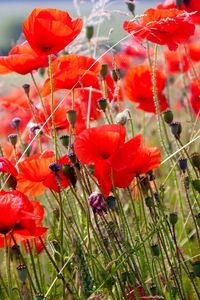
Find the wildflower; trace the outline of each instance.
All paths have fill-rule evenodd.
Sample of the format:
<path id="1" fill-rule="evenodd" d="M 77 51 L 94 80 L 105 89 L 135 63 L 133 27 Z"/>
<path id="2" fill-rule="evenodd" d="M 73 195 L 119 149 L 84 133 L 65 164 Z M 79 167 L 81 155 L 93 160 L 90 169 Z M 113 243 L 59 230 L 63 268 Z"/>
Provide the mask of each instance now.
<path id="1" fill-rule="evenodd" d="M 23 44 L 17 45 L 13 48 L 11 50 L 8 55 L 9 56 L 0 56 L 0 74 L 6 74 L 11 72 L 15 72 L 24 75 L 33 71 L 39 68 L 48 66 L 48 59 L 47 55 L 39 55 L 33 50 L 32 49 L 28 43 L 29 42 L 24 42 Z M 5 67 L 7 69 L 2 70 L 1 66 Z"/>
<path id="2" fill-rule="evenodd" d="M 52 64 L 53 68 L 53 72 L 54 92 L 61 89 L 65 89 L 80 88 L 91 86 L 96 87 L 98 86 L 98 80 L 97 76 L 101 70 L 101 64 L 96 61 L 95 59 L 88 57 L 77 55 L 65 55 L 57 58 Z M 50 84 L 50 80 L 49 78 L 45 81 L 42 92 L 43 96 L 49 95 L 51 91 Z"/>
<path id="3" fill-rule="evenodd" d="M 23 31 L 26 38 L 33 50 L 40 55 L 45 55 L 54 54 L 60 51 L 75 39 L 82 29 L 83 23 L 81 19 L 79 18 L 73 20 L 67 12 L 55 9 L 48 8 L 44 9 L 40 8 L 35 8 L 29 16 L 23 23 Z"/>
<path id="4" fill-rule="evenodd" d="M 144 17 L 140 19 L 139 23 L 135 23 L 134 21 L 124 21 L 124 29 L 136 37 L 150 41 L 160 45 L 167 45 L 170 50 L 176 50 L 179 44 L 184 44 L 188 40 L 190 36 L 194 34 L 195 26 L 192 21 L 190 13 L 189 13 L 175 9 L 167 9 L 169 10 L 161 9 L 149 9 L 144 12 Z"/>
<path id="5" fill-rule="evenodd" d="M 42 224 L 43 215 L 42 217 L 40 212 L 44 210 L 43 209 L 40 203 L 36 201 L 34 204 L 27 198 L 21 193 L 17 191 L 8 191 L 10 192 L 1 191 L 0 194 L 0 247 L 4 247 L 4 235 L 6 235 L 8 242 L 11 238 L 10 235 L 11 231 L 16 241 L 27 239 L 42 235 L 46 232 L 47 229 L 43 227 L 37 225 L 37 219 L 40 219 Z M 34 206 L 37 207 L 37 210 L 34 210 Z"/>
<path id="6" fill-rule="evenodd" d="M 57 192 L 60 190 L 60 186 L 66 188 L 68 185 L 68 181 L 66 177 L 62 172 L 60 168 L 56 174 L 48 166 L 55 162 L 55 157 L 53 151 L 46 151 L 46 152 L 33 155 L 27 158 L 18 165 L 21 172 L 17 177 L 17 187 L 16 189 L 22 192 L 28 196 L 40 196 L 45 190 L 48 186 L 48 188 Z M 61 158 L 58 161 L 59 164 L 70 163 L 66 155 Z"/>
<path id="7" fill-rule="evenodd" d="M 133 102 L 137 103 L 136 108 L 143 110 L 143 111 L 155 113 L 156 112 L 153 98 L 152 83 L 152 76 L 150 67 L 146 65 L 137 65 L 139 66 L 130 67 L 125 78 L 125 93 L 129 100 Z M 167 101 L 163 93 L 164 87 L 165 89 L 166 77 L 161 71 L 157 70 L 156 72 L 157 92 L 160 105 L 160 110 L 165 111 L 168 106 Z"/>
<path id="8" fill-rule="evenodd" d="M 109 196 L 113 183 L 115 187 L 123 188 L 129 186 L 134 177 L 138 174 L 146 173 L 159 165 L 160 161 L 160 151 L 156 148 L 149 148 L 144 146 L 141 135 L 136 136 L 127 142 L 125 144 L 125 128 L 121 125 L 104 125 L 94 128 L 90 128 L 83 131 L 76 137 L 74 144 L 74 150 L 80 162 L 89 165 L 94 165 L 94 175 L 97 179 L 104 196 L 105 197 Z"/>

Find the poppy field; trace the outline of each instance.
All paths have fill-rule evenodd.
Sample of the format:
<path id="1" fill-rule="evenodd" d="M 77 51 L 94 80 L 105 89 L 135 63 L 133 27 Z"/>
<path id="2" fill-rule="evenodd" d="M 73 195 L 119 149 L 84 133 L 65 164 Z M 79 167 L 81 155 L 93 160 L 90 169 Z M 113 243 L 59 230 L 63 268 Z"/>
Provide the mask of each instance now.
<path id="1" fill-rule="evenodd" d="M 93 16 L 88 19 L 81 17 L 81 1 L 74 1 L 77 11 L 77 17 L 73 17 L 65 10 L 54 8 L 34 8 L 23 21 L 22 33 L 7 55 L 0 56 L 0 114 L 1 118 L 0 141 L 0 251 L 1 255 L 0 276 L 0 300 L 40 300 L 44 299 L 61 300 L 141 300 L 145 299 L 188 300 L 200 299 L 200 154 L 199 147 L 200 125 L 200 2 L 195 0 L 164 0 L 137 16 L 137 2 L 130 0 L 122 2 L 126 12 L 126 20 L 123 24 L 124 38 L 111 45 L 108 38 L 112 31 L 108 27 L 108 37 L 98 36 L 100 23 L 95 22 L 95 12 L 102 14 L 101 22 L 106 26 L 106 12 L 105 5 L 109 0 L 92 1 Z M 22 78 L 28 80 L 20 86 Z"/>

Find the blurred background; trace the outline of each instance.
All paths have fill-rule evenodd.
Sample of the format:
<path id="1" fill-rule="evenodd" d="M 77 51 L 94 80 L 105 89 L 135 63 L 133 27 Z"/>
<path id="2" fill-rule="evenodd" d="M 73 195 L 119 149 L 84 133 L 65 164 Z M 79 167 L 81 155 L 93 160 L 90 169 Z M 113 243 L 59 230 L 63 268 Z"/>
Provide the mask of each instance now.
<path id="1" fill-rule="evenodd" d="M 20 36 L 22 22 L 35 7 L 49 7 L 65 10 L 67 10 L 73 17 L 80 16 L 88 23 L 88 16 L 91 23 L 93 19 L 89 17 L 93 14 L 94 16 L 94 8 L 97 12 L 104 10 L 105 13 L 104 20 L 99 28 L 99 36 L 107 36 L 110 32 L 110 44 L 114 43 L 125 35 L 122 28 L 124 20 L 132 18 L 128 10 L 125 0 L 58 0 L 54 1 L 44 0 L 0 0 L 0 51 L 1 55 L 6 55 L 11 47 Z M 142 14 L 145 9 L 155 6 L 158 2 L 163 2 L 163 0 L 137 0 L 136 5 L 135 14 Z M 98 17 L 102 19 L 102 16 Z"/>

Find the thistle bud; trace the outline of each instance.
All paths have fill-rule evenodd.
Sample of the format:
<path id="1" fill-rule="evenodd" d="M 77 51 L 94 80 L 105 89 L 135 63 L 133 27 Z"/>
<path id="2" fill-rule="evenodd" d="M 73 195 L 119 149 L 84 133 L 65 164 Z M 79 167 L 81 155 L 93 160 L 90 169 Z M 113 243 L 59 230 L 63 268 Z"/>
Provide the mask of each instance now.
<path id="1" fill-rule="evenodd" d="M 28 275 L 27 268 L 25 265 L 20 265 L 17 267 L 19 278 L 23 283 L 26 281 Z"/>
<path id="2" fill-rule="evenodd" d="M 21 122 L 21 118 L 17 117 L 16 117 L 12 119 L 11 124 L 12 128 L 14 128 L 18 130 Z"/>
<path id="3" fill-rule="evenodd" d="M 200 154 L 198 153 L 193 153 L 191 156 L 191 161 L 194 167 L 197 167 L 195 168 L 200 169 Z"/>
<path id="4" fill-rule="evenodd" d="M 103 78 L 104 80 L 106 75 L 107 75 L 108 71 L 108 65 L 106 64 L 102 64 L 101 72 L 100 73 Z"/>
<path id="5" fill-rule="evenodd" d="M 187 159 L 185 158 L 181 158 L 183 159 L 179 159 L 179 166 L 183 173 L 185 173 L 185 172 L 187 168 Z"/>
<path id="6" fill-rule="evenodd" d="M 25 94 L 29 97 L 30 89 L 30 85 L 29 84 L 25 84 L 21 87 L 24 89 Z"/>
<path id="7" fill-rule="evenodd" d="M 87 26 L 86 29 L 86 36 L 88 40 L 89 42 L 93 36 L 94 32 L 94 28 L 91 24 L 90 26 Z"/>
<path id="8" fill-rule="evenodd" d="M 103 213 L 107 213 L 107 207 L 104 201 L 103 196 L 102 194 L 97 192 L 93 192 L 89 197 L 88 199 L 89 205 L 90 205 L 92 209 L 94 214 L 102 215 Z"/>
<path id="9" fill-rule="evenodd" d="M 174 213 L 170 213 L 169 216 L 169 220 L 172 226 L 173 224 L 173 226 L 177 223 L 178 219 L 178 216 L 176 212 L 172 212 Z"/>
<path id="10" fill-rule="evenodd" d="M 158 244 L 155 244 L 151 245 L 151 251 L 152 255 L 158 257 L 160 254 L 160 248 Z"/>
<path id="11" fill-rule="evenodd" d="M 105 111 L 107 107 L 108 103 L 106 98 L 100 98 L 98 101 L 98 105 L 101 110 L 105 112 Z"/>
<path id="12" fill-rule="evenodd" d="M 176 139 L 179 139 L 180 137 L 180 135 L 182 131 L 182 127 L 180 122 L 172 122 L 170 125 L 172 134 L 174 135 Z"/>
<path id="13" fill-rule="evenodd" d="M 61 142 L 63 146 L 67 148 L 69 144 L 69 136 L 68 135 L 64 135 L 60 137 Z"/>
<path id="14" fill-rule="evenodd" d="M 16 134 L 9 134 L 8 137 L 9 141 L 13 146 L 14 148 L 16 146 L 18 138 L 18 135 Z"/>
<path id="15" fill-rule="evenodd" d="M 67 113 L 67 117 L 68 121 L 73 129 L 74 129 L 75 124 L 77 120 L 77 111 L 73 110 L 69 110 Z"/>
<path id="16" fill-rule="evenodd" d="M 171 110 L 168 110 L 163 113 L 164 117 L 164 121 L 168 124 L 171 124 L 169 123 L 173 122 L 173 114 Z"/>

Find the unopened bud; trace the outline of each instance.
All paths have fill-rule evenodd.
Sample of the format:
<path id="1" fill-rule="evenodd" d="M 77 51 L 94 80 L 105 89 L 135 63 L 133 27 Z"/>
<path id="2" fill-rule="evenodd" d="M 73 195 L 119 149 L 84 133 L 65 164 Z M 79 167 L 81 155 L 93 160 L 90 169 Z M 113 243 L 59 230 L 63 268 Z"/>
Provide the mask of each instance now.
<path id="1" fill-rule="evenodd" d="M 116 119 L 115 119 L 117 124 L 121 125 L 125 125 L 127 121 L 127 114 L 124 112 L 120 112 L 122 113 L 117 114 Z"/>
<path id="2" fill-rule="evenodd" d="M 135 0 L 128 0 L 126 3 L 130 12 L 134 15 L 135 9 Z"/>
<path id="3" fill-rule="evenodd" d="M 171 110 L 168 110 L 163 113 L 164 117 L 164 121 L 168 124 L 171 124 L 169 123 L 173 122 L 173 114 Z"/>
<path id="4" fill-rule="evenodd" d="M 120 78 L 120 69 L 113 69 L 112 72 L 112 77 L 115 82 L 117 82 Z"/>
<path id="5" fill-rule="evenodd" d="M 180 168 L 183 172 L 184 174 L 187 168 L 187 159 L 185 158 L 181 158 L 183 159 L 179 159 L 179 166 Z"/>
<path id="6" fill-rule="evenodd" d="M 151 251 L 152 255 L 158 257 L 160 254 L 160 248 L 158 244 L 155 244 L 151 245 Z"/>
<path id="7" fill-rule="evenodd" d="M 73 110 L 69 110 L 67 113 L 67 118 L 72 128 L 74 129 L 75 124 L 77 120 L 77 111 Z"/>
<path id="8" fill-rule="evenodd" d="M 169 220 L 172 226 L 173 225 L 174 226 L 177 222 L 178 221 L 178 217 L 177 213 L 173 212 L 175 213 L 170 213 L 169 216 Z"/>
<path id="9" fill-rule="evenodd" d="M 8 137 L 9 141 L 13 146 L 14 148 L 16 146 L 18 138 L 18 135 L 16 134 L 9 134 Z"/>
<path id="10" fill-rule="evenodd" d="M 18 130 L 21 122 L 21 118 L 17 117 L 15 118 L 13 118 L 11 122 L 11 126 L 16 129 Z"/>
<path id="11" fill-rule="evenodd" d="M 180 137 L 180 135 L 182 131 L 182 127 L 180 122 L 172 122 L 170 125 L 172 134 L 174 135 L 176 139 L 179 139 Z"/>
<path id="12" fill-rule="evenodd" d="M 106 64 L 102 64 L 101 73 L 100 71 L 101 76 L 105 79 L 106 74 L 107 76 L 108 70 L 108 65 Z"/>
<path id="13" fill-rule="evenodd" d="M 107 107 L 108 103 L 106 98 L 100 98 L 98 101 L 98 105 L 101 110 L 105 112 L 105 111 Z"/>
<path id="14" fill-rule="evenodd" d="M 24 89 L 25 94 L 29 97 L 30 89 L 30 85 L 29 84 L 25 84 L 21 87 Z"/>
<path id="15" fill-rule="evenodd" d="M 26 281 L 28 274 L 27 267 L 24 265 L 20 265 L 17 267 L 19 278 L 23 283 Z"/>
<path id="16" fill-rule="evenodd" d="M 91 26 L 87 26 L 86 29 L 86 36 L 89 41 L 90 41 L 93 36 L 94 32 L 94 28 L 91 24 Z"/>
<path id="17" fill-rule="evenodd" d="M 105 201 L 107 205 L 108 208 L 112 210 L 116 210 L 115 209 L 117 205 L 116 198 L 114 196 L 110 196 L 106 198 Z"/>
<path id="18" fill-rule="evenodd" d="M 68 135 L 64 135 L 60 137 L 61 142 L 63 146 L 67 148 L 69 144 L 69 136 Z"/>

